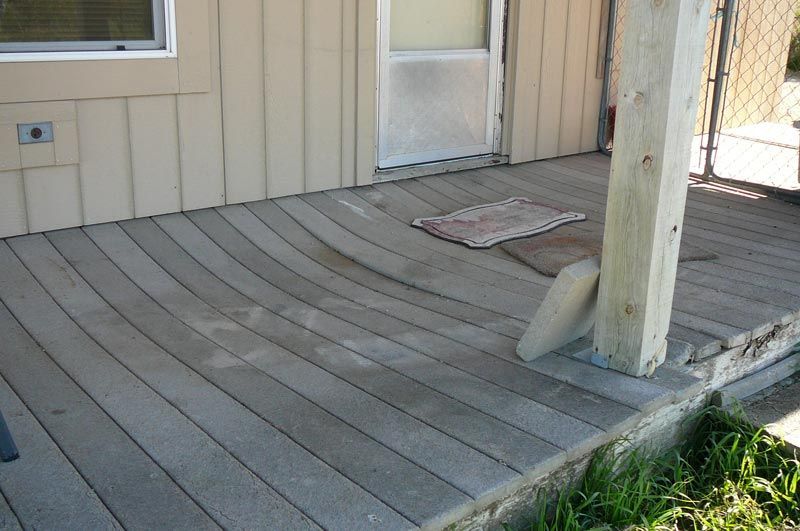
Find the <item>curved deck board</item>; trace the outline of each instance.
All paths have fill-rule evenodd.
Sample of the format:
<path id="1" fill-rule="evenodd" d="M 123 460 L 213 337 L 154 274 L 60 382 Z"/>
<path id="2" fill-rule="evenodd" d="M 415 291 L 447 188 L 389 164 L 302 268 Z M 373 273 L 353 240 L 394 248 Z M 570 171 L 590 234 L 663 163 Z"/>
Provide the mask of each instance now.
<path id="1" fill-rule="evenodd" d="M 30 529 L 123 529 L 121 525 L 62 452 L 47 432 L 4 379 L 0 376 L 0 406 L 17 445 L 21 449 L 19 458 L 13 462 L 2 463 L 0 507 L 0 528 L 13 530 L 25 528 Z M 4 305 L 0 304 L 0 320 L 13 320 Z M 12 344 L 9 340 L 4 346 L 8 348 Z"/>
<path id="2" fill-rule="evenodd" d="M 50 245 L 32 245 L 38 241 L 17 240 L 17 252 L 58 304 L 96 341 L 119 361 L 217 441 L 241 462 L 284 497 L 323 527 L 356 528 L 365 524 L 365 514 L 373 514 L 383 522 L 397 527 L 410 526 L 409 522 L 362 489 L 345 478 L 197 373 L 178 361 L 141 333 L 105 302 Z M 338 505 L 342 499 L 349 501 L 333 513 L 328 508 Z M 278 512 L 270 512 L 270 518 L 281 517 Z M 282 455 L 285 459 L 272 459 L 270 455 Z"/>
<path id="3" fill-rule="evenodd" d="M 331 339 L 343 336 L 349 338 L 348 347 L 373 359 L 385 359 L 387 352 L 394 352 L 392 359 L 401 354 L 413 356 L 422 353 L 521 394 L 528 395 L 531 386 L 536 385 L 541 390 L 546 388 L 547 380 L 532 372 L 520 372 L 516 365 L 517 358 L 513 351 L 505 353 L 505 358 L 514 360 L 513 364 L 499 359 L 488 358 L 466 345 L 454 343 L 444 338 L 413 327 L 405 327 L 400 323 L 385 323 L 386 317 L 379 314 L 364 313 L 359 324 L 362 328 L 340 328 L 347 321 L 331 320 L 330 314 L 319 313 L 317 306 L 288 299 L 274 291 L 274 286 L 261 293 L 264 286 L 250 276 L 259 270 L 262 280 L 275 273 L 264 268 L 265 259 L 264 255 L 244 256 L 241 249 L 237 252 L 234 248 L 238 239 L 236 234 L 216 231 L 210 223 L 200 223 L 201 228 L 209 232 L 201 242 L 199 233 L 192 234 L 191 226 L 183 222 L 180 216 L 163 216 L 156 221 L 175 238 L 197 252 L 194 256 L 219 276 L 266 307 L 277 304 L 284 307 L 280 309 L 290 319 L 293 314 L 302 316 L 311 309 L 315 309 L 313 322 L 307 322 L 303 325 Z M 654 386 L 640 386 L 632 382 L 625 391 L 602 390 L 602 396 L 628 404 L 637 404 L 647 408 L 651 401 L 665 398 L 664 390 Z M 215 259 L 206 253 L 219 254 L 217 249 L 209 246 L 210 241 L 216 241 L 234 255 L 248 270 L 230 262 L 228 257 L 220 255 Z M 346 310 L 354 320 L 360 308 L 335 302 L 329 306 L 329 311 Z M 213 219 L 211 211 L 188 214 L 196 220 L 207 215 Z M 296 279 L 284 278 L 279 284 L 289 286 Z M 236 270 L 241 271 L 245 276 L 236 277 Z M 392 333 L 391 339 L 381 335 Z M 316 300 L 323 300 L 325 296 L 317 296 Z"/>
<path id="4" fill-rule="evenodd" d="M 176 283 L 171 288 L 155 283 L 157 268 L 145 255 L 114 247 L 122 238 L 108 234 L 95 236 L 104 249 L 111 253 L 115 261 L 153 297 L 198 331 L 244 358 L 253 358 L 252 353 L 271 349 L 272 361 L 262 367 L 351 425 L 476 497 L 516 475 L 496 461 L 501 460 L 521 469 L 541 462 L 541 455 L 533 462 L 537 446 L 547 458 L 556 453 L 537 440 L 415 383 L 309 331 L 265 310 L 199 268 L 187 265 L 188 255 L 178 269 L 172 257 L 180 258 L 181 250 L 145 227 L 129 228 L 146 250 L 154 254 L 183 283 L 195 287 L 202 284 L 202 300 Z M 496 454 L 490 459 L 456 441 L 465 440 L 478 448 L 486 445 L 486 436 L 474 427 L 488 424 L 507 441 L 497 445 Z M 215 326 L 225 329 L 221 334 L 185 312 L 187 307 L 202 309 L 215 317 Z M 424 411 L 407 402 L 410 394 L 432 405 L 430 411 Z M 423 446 L 435 449 L 425 454 L 408 453 L 413 441 L 424 442 Z M 471 475 L 457 474 L 458 463 L 471 462 L 475 465 Z M 385 419 L 393 429 L 386 431 L 377 418 Z M 392 403 L 400 403 L 411 416 L 392 407 Z M 236 318 L 246 314 L 259 316 L 257 320 Z M 526 445 L 529 451 L 523 454 L 519 448 Z M 453 440 L 433 428 L 450 434 Z M 261 367 L 261 363 L 251 360 L 253 364 Z M 414 421 L 413 415 L 425 422 Z"/>
<path id="5" fill-rule="evenodd" d="M 24 528 L 75 521 L 78 527 L 214 527 L 231 523 L 223 513 L 246 525 L 267 522 L 275 527 L 348 528 L 446 526 L 478 509 L 483 510 L 538 477 L 626 432 L 663 407 L 698 395 L 704 382 L 672 367 L 734 347 L 734 354 L 777 324 L 788 324 L 790 333 L 800 313 L 800 230 L 796 208 L 767 199 L 732 198 L 690 189 L 685 240 L 719 253 L 719 260 L 680 264 L 669 335 L 677 356 L 650 379 L 636 379 L 590 365 L 589 336 L 526 364 L 515 355 L 515 345 L 551 282 L 500 249 L 472 250 L 436 239 L 408 225 L 410 220 L 519 195 L 588 214 L 588 221 L 570 226 L 578 231 L 603 230 L 608 160 L 590 155 L 520 165 L 495 167 L 363 187 L 61 231 L 0 242 L 0 403 L 28 453 L 41 457 L 48 470 L 29 466 L 19 477 L 0 476 L 0 522 Z M 53 470 L 53 499 L 41 500 L 22 489 Z M 60 486 L 73 511 L 57 499 Z M 215 482 L 236 487 L 220 494 Z M 124 463 L 119 477 L 106 474 Z"/>
<path id="6" fill-rule="evenodd" d="M 51 234 L 57 248 L 96 291 L 143 333 L 186 364 L 225 391 L 341 473 L 416 524 L 437 518 L 447 506 L 469 502 L 470 497 L 376 442 L 282 384 L 259 368 L 231 353 L 186 325 L 155 302 L 128 279 L 87 237 L 67 231 Z M 199 308 L 186 307 L 183 311 L 197 319 L 208 318 L 212 327 L 215 319 L 220 324 L 219 333 L 225 334 L 225 322 Z M 265 367 L 271 358 L 262 351 L 254 350 L 249 359 Z M 380 467 L 387 467 L 391 474 L 377 472 Z M 167 275 L 163 273 L 162 282 L 170 283 Z M 309 384 L 314 384 L 313 374 L 309 373 Z M 281 363 L 275 363 L 274 370 L 282 369 Z M 113 225 L 95 227 L 99 230 Z"/>
<path id="7" fill-rule="evenodd" d="M 710 192 L 690 186 L 687 201 L 687 220 L 713 223 L 713 227 L 720 228 L 730 226 L 759 234 L 783 243 L 800 241 L 800 225 L 793 220 L 786 221 L 776 220 L 760 213 L 760 208 L 752 209 L 752 203 L 743 208 L 731 209 L 736 203 L 725 197 L 716 197 Z M 544 171 L 548 177 L 595 185 L 594 190 L 602 190 L 607 186 L 608 174 L 603 175 L 578 169 L 570 168 L 565 165 L 546 162 L 536 167 L 535 173 L 542 176 Z M 774 229 L 781 229 L 780 234 L 776 234 Z"/>
<path id="8" fill-rule="evenodd" d="M 425 232 L 398 222 L 346 189 L 304 196 L 304 201 L 344 229 L 357 236 L 382 248 L 396 250 L 408 258 L 458 275 L 491 285 L 514 294 L 530 294 L 530 298 L 543 298 L 552 283 L 551 279 L 537 273 L 525 265 L 495 258 L 431 236 Z M 367 216 L 369 223 L 364 223 L 363 215 Z"/>
<path id="9" fill-rule="evenodd" d="M 30 331 L 62 368 L 163 469 L 175 483 L 221 526 L 261 527 L 266 522 L 275 522 L 275 529 L 283 527 L 277 522 L 283 520 L 301 528 L 319 528 L 256 477 L 198 427 L 132 374 L 85 334 L 28 275 L 22 274 L 22 268 L 16 278 L 18 290 L 3 290 L 3 297 L 23 318 Z M 45 258 L 57 254 L 47 246 L 42 235 L 13 240 L 10 245 L 22 256 L 33 257 L 41 275 L 66 276 L 69 283 L 68 272 Z M 230 478 L 226 485 L 216 481 L 220 477 Z M 181 440 L 180 451 L 176 451 L 174 443 Z M 197 462 L 205 463 L 205 467 L 192 467 Z M 47 319 L 31 319 L 34 314 Z"/>
<path id="10" fill-rule="evenodd" d="M 503 338 L 498 337 L 498 344 L 492 344 L 490 349 L 482 348 L 483 351 L 528 367 L 558 379 L 560 371 L 544 369 L 545 363 L 541 367 L 535 363 L 526 364 L 517 358 L 514 352 L 515 342 L 511 342 Z M 417 330 L 410 337 L 415 341 L 409 342 L 409 334 L 403 334 L 399 339 L 391 335 L 386 337 L 397 340 L 421 352 L 428 352 L 432 349 L 439 352 L 444 352 L 451 346 Z M 280 243 L 273 240 L 262 241 L 260 245 L 256 243 L 264 232 L 270 229 L 262 224 L 244 228 L 252 242 L 257 245 L 262 252 L 273 254 Z M 360 325 L 378 334 L 385 333 L 374 327 L 377 321 L 384 319 L 381 315 L 368 314 Z M 458 347 L 461 358 L 472 350 L 471 346 L 477 338 L 473 340 L 471 335 L 467 342 L 461 341 L 462 346 Z M 233 238 L 224 234 L 214 234 L 214 240 L 228 242 Z M 257 257 L 252 261 L 254 271 L 263 263 L 264 259 Z M 389 322 L 384 325 L 385 330 L 397 329 L 397 324 Z M 293 264 L 292 271 L 298 271 L 299 264 Z M 442 334 L 441 330 L 425 330 Z M 477 336 L 485 336 L 489 334 L 477 332 Z M 642 396 L 637 396 L 635 400 L 641 402 Z M 343 319 L 348 319 L 349 315 L 340 315 Z M 244 219 L 238 218 L 240 224 L 244 223 Z M 327 285 L 333 284 L 329 279 Z M 608 385 L 604 387 L 613 387 L 613 385 Z M 619 400 L 618 396 L 612 397 Z"/>
<path id="11" fill-rule="evenodd" d="M 471 334 L 457 345 L 431 334 L 437 333 L 443 335 L 441 331 L 422 329 L 404 329 L 403 323 L 388 320 L 386 316 L 374 313 L 371 309 L 375 303 L 371 303 L 368 308 L 348 308 L 343 312 L 336 311 L 344 305 L 332 305 L 330 311 L 343 319 L 356 323 L 364 329 L 381 336 L 398 342 L 417 351 L 433 356 L 441 356 L 449 351 L 454 352 L 449 358 L 456 367 L 468 353 L 478 359 L 482 355 L 473 349 L 473 344 L 477 337 L 491 335 L 487 332 Z M 498 344 L 487 344 L 492 347 L 481 351 L 525 365 L 515 354 L 515 342 L 498 337 Z M 251 270 L 258 273 L 266 257 L 256 256 L 249 259 L 236 250 L 226 249 L 244 263 L 248 262 Z M 213 230 L 212 221 L 208 219 L 206 224 L 200 224 L 201 228 L 211 229 L 206 232 L 218 242 L 232 242 L 234 237 Z M 270 240 L 258 246 L 261 252 L 274 253 L 277 246 Z M 268 228 L 263 225 L 250 227 L 249 233 L 255 240 Z M 558 371 L 541 371 L 535 363 L 526 366 L 555 378 Z M 303 271 L 302 264 L 294 263 L 291 270 L 295 272 Z M 272 269 L 261 272 L 261 277 L 268 281 Z M 284 279 L 281 285 L 288 286 L 297 284 L 291 279 Z M 634 400 L 641 404 L 643 396 L 638 394 Z M 302 294 L 292 291 L 298 297 L 309 302 Z M 360 313 L 364 316 L 359 320 L 354 317 Z M 612 398 L 620 400 L 620 395 L 616 395 Z M 442 327 L 446 328 L 449 324 L 442 323 Z M 332 284 L 329 278 L 327 286 Z M 403 330 L 398 335 L 397 330 Z"/>
<path id="12" fill-rule="evenodd" d="M 370 309 L 370 320 L 381 317 L 375 315 L 375 311 L 394 317 L 406 323 L 476 348 L 484 352 L 496 354 L 513 351 L 516 346 L 516 340 L 490 330 L 408 302 L 371 289 L 341 275 L 308 257 L 279 236 L 250 211 L 240 205 L 216 209 L 218 213 L 239 232 L 261 251 L 290 271 L 302 277 L 315 286 Z M 344 313 L 346 320 L 350 317 L 350 313 Z"/>
<path id="13" fill-rule="evenodd" d="M 298 198 L 282 198 L 274 202 L 316 237 L 345 256 L 379 273 L 392 279 L 414 287 L 521 320 L 528 320 L 538 304 L 538 300 L 509 292 L 466 277 L 456 277 L 451 273 L 408 258 L 355 236 L 348 231 L 332 223 L 321 213 Z"/>
<path id="14" fill-rule="evenodd" d="M 531 396 L 531 389 L 550 390 L 554 394 L 536 393 L 544 405 L 555 404 L 559 410 L 581 419 L 593 418 L 587 408 L 599 408 L 601 403 L 607 410 L 607 419 L 603 419 L 603 426 L 624 416 L 626 408 L 597 396 L 591 397 L 576 396 L 575 390 L 564 388 L 562 383 L 532 371 L 520 372 L 515 365 L 493 357 L 488 357 L 462 345 L 453 345 L 441 351 L 424 346 L 427 356 L 363 328 L 358 328 L 302 302 L 280 294 L 249 270 L 245 269 L 212 245 L 206 236 L 174 216 L 167 222 L 167 217 L 157 218 L 168 233 L 194 252 L 194 258 L 228 284 L 264 307 L 273 309 L 289 320 L 333 341 L 338 341 L 351 350 L 371 359 L 414 375 L 415 379 L 435 385 L 441 381 L 449 387 L 448 393 L 467 398 L 472 394 L 486 398 L 492 397 L 496 404 L 518 403 L 503 387 L 524 396 Z M 404 327 L 397 331 L 403 335 L 414 328 Z M 657 396 L 661 396 L 657 389 L 649 389 Z M 440 345 L 444 344 L 441 340 L 431 336 Z M 434 364 L 429 356 L 436 356 Z M 444 366 L 439 360 L 450 364 Z"/>
<path id="15" fill-rule="evenodd" d="M 468 323 L 517 340 L 527 327 L 527 322 L 515 319 L 452 299 L 442 297 L 390 279 L 346 257 L 323 243 L 299 224 L 270 200 L 246 205 L 247 210 L 253 213 L 258 219 L 294 248 L 315 262 L 349 280 L 372 290 L 409 303 Z M 226 210 L 219 210 L 223 215 Z"/>
<path id="16" fill-rule="evenodd" d="M 14 317 L 6 313 L 0 321 L 5 345 L 0 372 L 82 475 L 120 523 L 124 526 L 154 526 L 165 521 L 155 513 L 174 514 L 173 527 L 217 528 L 216 524 L 136 442 L 78 384 L 51 359 L 51 355 L 60 359 L 71 338 L 81 342 L 81 334 L 74 330 L 39 288 L 5 243 L 0 242 L 0 270 L 5 271 L 0 283 L 0 295 Z M 115 397 L 110 383 L 99 379 L 95 384 L 103 385 L 111 400 Z M 21 326 L 34 326 L 30 336 Z M 143 506 L 151 507 L 152 512 L 141 512 Z M 89 352 L 95 349 L 86 343 Z"/>

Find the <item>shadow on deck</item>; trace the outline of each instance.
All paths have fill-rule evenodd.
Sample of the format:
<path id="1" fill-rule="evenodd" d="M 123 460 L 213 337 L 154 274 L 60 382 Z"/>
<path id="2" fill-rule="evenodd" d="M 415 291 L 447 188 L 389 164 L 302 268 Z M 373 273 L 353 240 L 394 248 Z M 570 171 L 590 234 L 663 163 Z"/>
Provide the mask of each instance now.
<path id="1" fill-rule="evenodd" d="M 114 527 L 377 528 L 440 527 L 488 509 L 503 517 L 498 504 L 609 441 L 649 422 L 663 410 L 701 401 L 705 391 L 775 359 L 800 333 L 800 208 L 726 188 L 692 185 L 684 238 L 719 255 L 715 261 L 680 264 L 671 331 L 670 365 L 660 368 L 653 379 L 636 379 L 596 368 L 577 357 L 580 344 L 525 364 L 514 355 L 515 344 L 552 281 L 498 250 L 472 251 L 408 227 L 409 220 L 518 195 L 585 213 L 589 221 L 572 226 L 598 230 L 605 208 L 607 160 L 595 154 L 493 168 L 13 238 L 0 243 L 0 404 L 21 450 L 20 460 L 0 466 L 0 527 Z"/>

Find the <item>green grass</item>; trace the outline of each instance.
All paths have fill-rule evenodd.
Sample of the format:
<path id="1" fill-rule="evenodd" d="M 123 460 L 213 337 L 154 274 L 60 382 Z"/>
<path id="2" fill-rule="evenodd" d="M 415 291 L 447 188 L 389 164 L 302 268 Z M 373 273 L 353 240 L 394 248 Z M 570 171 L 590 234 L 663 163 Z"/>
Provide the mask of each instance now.
<path id="1" fill-rule="evenodd" d="M 715 530 L 719 529 L 742 530 L 796 529 L 800 521 L 800 468 L 797 460 L 790 458 L 782 443 L 738 417 L 710 407 L 698 416 L 694 433 L 684 446 L 657 457 L 639 451 L 620 453 L 617 445 L 605 447 L 595 455 L 581 484 L 576 488 L 564 491 L 555 503 L 541 503 L 538 519 L 527 528 L 533 530 Z"/>
<path id="2" fill-rule="evenodd" d="M 795 14 L 795 20 L 794 31 L 790 46 L 787 68 L 788 72 L 800 72 L 800 9 L 799 7 Z"/>

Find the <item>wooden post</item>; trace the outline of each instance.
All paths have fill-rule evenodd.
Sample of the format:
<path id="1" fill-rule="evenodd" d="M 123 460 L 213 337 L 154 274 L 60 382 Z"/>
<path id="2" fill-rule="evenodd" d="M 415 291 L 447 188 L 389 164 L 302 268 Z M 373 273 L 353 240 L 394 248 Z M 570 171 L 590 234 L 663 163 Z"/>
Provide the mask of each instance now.
<path id="1" fill-rule="evenodd" d="M 697 110 L 709 10 L 709 0 L 629 0 L 626 17 L 614 143 L 606 218 L 593 357 L 596 364 L 637 376 L 646 374 L 665 361 L 666 337 L 669 326 L 687 191 L 692 136 Z"/>

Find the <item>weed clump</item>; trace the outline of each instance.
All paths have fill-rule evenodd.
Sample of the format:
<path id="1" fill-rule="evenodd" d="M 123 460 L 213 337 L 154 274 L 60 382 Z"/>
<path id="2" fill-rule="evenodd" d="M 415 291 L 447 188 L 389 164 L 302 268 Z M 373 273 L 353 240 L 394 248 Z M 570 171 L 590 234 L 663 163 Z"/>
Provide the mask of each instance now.
<path id="1" fill-rule="evenodd" d="M 604 447 L 596 453 L 580 485 L 562 492 L 554 503 L 541 502 L 538 517 L 530 530 L 697 530 L 736 529 L 759 530 L 796 529 L 800 522 L 800 465 L 787 452 L 783 442 L 752 426 L 741 416 L 728 413 L 716 408 L 710 408 L 699 414 L 694 432 L 685 445 L 655 458 L 642 451 L 620 452 L 619 444 Z"/>

